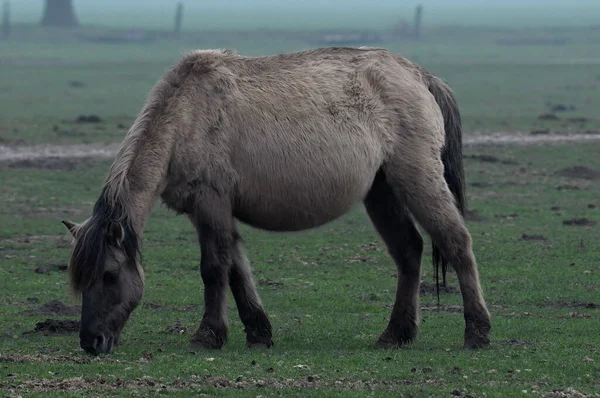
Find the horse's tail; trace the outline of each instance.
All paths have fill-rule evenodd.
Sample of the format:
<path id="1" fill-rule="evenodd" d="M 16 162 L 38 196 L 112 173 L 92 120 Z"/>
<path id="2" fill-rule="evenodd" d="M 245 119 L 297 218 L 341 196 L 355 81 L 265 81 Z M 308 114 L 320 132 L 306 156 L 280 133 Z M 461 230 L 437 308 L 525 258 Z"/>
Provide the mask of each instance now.
<path id="1" fill-rule="evenodd" d="M 442 160 L 444 167 L 444 177 L 455 199 L 455 203 L 462 216 L 466 209 L 465 177 L 464 173 L 462 151 L 462 132 L 461 117 L 459 111 L 457 102 L 451 90 L 446 83 L 437 77 L 429 75 L 429 90 L 432 94 L 441 110 L 444 122 L 445 142 L 441 155 Z M 446 286 L 446 274 L 448 263 L 436 245 L 432 243 L 432 255 L 436 278 L 436 283 L 438 302 L 439 304 L 439 271 L 440 265 L 442 270 L 443 286 Z"/>

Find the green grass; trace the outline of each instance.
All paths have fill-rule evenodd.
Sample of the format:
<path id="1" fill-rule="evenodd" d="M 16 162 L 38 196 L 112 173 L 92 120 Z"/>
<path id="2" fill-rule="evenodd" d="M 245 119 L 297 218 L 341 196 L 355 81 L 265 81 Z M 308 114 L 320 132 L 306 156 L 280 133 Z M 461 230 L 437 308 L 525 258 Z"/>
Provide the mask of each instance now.
<path id="1" fill-rule="evenodd" d="M 124 134 L 119 124 L 128 127 L 141 107 L 150 89 L 183 52 L 198 48 L 230 47 L 245 55 L 260 55 L 302 50 L 316 46 L 303 39 L 294 31 L 272 33 L 264 31 L 248 32 L 191 32 L 178 41 L 167 39 L 141 45 L 92 44 L 80 41 L 70 31 L 42 30 L 28 26 L 16 27 L 13 39 L 0 42 L 0 119 L 0 143 L 85 142 L 117 141 Z M 421 42 L 388 39 L 380 44 L 421 64 L 448 81 L 457 94 L 467 132 L 524 131 L 547 129 L 560 131 L 600 129 L 600 120 L 596 112 L 600 98 L 600 54 L 596 44 L 600 39 L 600 30 L 588 28 L 571 28 L 548 30 L 505 30 L 465 27 L 452 29 L 440 27 L 428 33 Z M 499 39 L 522 39 L 527 37 L 564 39 L 567 44 L 563 46 L 541 45 L 505 46 L 495 43 Z M 561 120 L 549 122 L 538 121 L 538 115 L 549 112 L 552 104 L 573 105 L 577 110 L 558 114 Z M 97 114 L 107 122 L 100 126 L 73 126 L 70 122 L 81 114 Z M 103 31 L 99 28 L 81 28 L 84 33 Z M 569 118 L 587 118 L 586 122 L 569 122 Z M 72 80 L 83 83 L 85 87 L 71 87 Z"/>
<path id="2" fill-rule="evenodd" d="M 72 377 L 88 378 L 90 392 L 101 393 L 100 378 L 111 388 L 122 382 L 129 386 L 120 394 L 151 394 L 154 390 L 143 378 L 183 394 L 193 391 L 210 394 L 291 395 L 307 391 L 317 396 L 335 395 L 352 386 L 358 396 L 363 394 L 448 395 L 453 389 L 476 396 L 506 396 L 534 390 L 547 391 L 571 387 L 587 394 L 600 388 L 598 311 L 583 304 L 598 303 L 598 277 L 600 258 L 597 227 L 564 226 L 561 221 L 577 216 L 600 222 L 598 212 L 599 182 L 562 178 L 554 174 L 565 166 L 582 165 L 600 169 L 599 144 L 565 146 L 469 149 L 468 154 L 488 154 L 518 161 L 517 165 L 483 163 L 469 157 L 466 161 L 469 182 L 487 182 L 488 188 L 469 187 L 470 207 L 488 220 L 469 223 L 480 268 L 483 287 L 493 316 L 492 348 L 478 351 L 462 351 L 462 313 L 430 310 L 436 299 L 432 296 L 421 297 L 425 306 L 419 339 L 413 346 L 393 351 L 376 350 L 370 347 L 386 324 L 395 292 L 394 267 L 360 207 L 345 217 L 320 229 L 295 234 L 273 234 L 242 227 L 261 294 L 274 323 L 275 347 L 266 351 L 245 350 L 241 323 L 230 298 L 230 340 L 223 350 L 188 354 L 187 343 L 201 316 L 202 288 L 198 267 L 199 250 L 193 230 L 186 219 L 157 206 L 147 227 L 143 244 L 148 289 L 142 306 L 135 311 L 124 332 L 123 341 L 115 353 L 90 361 L 78 348 L 77 336 L 20 335 L 49 316 L 25 316 L 20 313 L 55 298 L 71 305 L 65 274 L 55 270 L 47 275 L 32 272 L 36 267 L 67 262 L 70 238 L 58 220 L 66 216 L 79 221 L 88 216 L 109 163 L 104 162 L 76 172 L 4 168 L 0 173 L 3 181 L 0 247 L 0 291 L 5 292 L 1 302 L 0 351 L 1 387 L 61 394 L 58 381 L 79 391 L 84 387 Z M 461 304 L 459 294 L 442 295 L 442 306 Z M 544 234 L 546 241 L 519 241 L 523 234 Z M 189 330 L 184 334 L 163 333 L 178 322 Z M 423 267 L 423 280 L 432 282 L 431 265 L 427 257 Z M 30 384 L 45 379 L 46 389 L 37 390 Z M 580 190 L 557 190 L 564 184 L 578 185 Z M 217 378 L 225 378 L 228 388 L 217 387 Z M 30 354 L 20 362 L 6 362 Z M 525 345 L 510 345 L 515 338 Z M 450 284 L 457 286 L 453 273 Z M 243 389 L 235 389 L 236 379 Z"/>

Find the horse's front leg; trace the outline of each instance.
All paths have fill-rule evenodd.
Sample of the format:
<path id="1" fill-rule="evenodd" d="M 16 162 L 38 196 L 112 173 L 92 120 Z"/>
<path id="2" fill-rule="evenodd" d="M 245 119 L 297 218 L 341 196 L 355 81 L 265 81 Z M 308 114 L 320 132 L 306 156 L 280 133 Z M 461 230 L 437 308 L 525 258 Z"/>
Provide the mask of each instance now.
<path id="1" fill-rule="evenodd" d="M 209 224 L 202 222 L 195 223 L 198 230 L 201 249 L 201 274 L 204 285 L 204 296 L 205 310 L 199 327 L 191 340 L 190 349 L 221 348 L 226 341 L 228 332 L 226 298 L 229 270 L 232 264 L 232 250 L 234 246 L 234 235 L 232 230 L 221 225 L 217 228 L 214 223 Z"/>

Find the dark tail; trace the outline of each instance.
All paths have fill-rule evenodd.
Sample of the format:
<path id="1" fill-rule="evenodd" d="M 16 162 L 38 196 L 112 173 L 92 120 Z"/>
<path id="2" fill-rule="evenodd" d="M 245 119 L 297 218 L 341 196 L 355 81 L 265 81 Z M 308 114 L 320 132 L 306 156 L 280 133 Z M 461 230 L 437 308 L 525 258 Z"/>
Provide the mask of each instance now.
<path id="1" fill-rule="evenodd" d="M 456 205 L 462 215 L 464 215 L 466 208 L 465 178 L 463 165 L 462 148 L 462 128 L 460 115 L 457 102 L 450 88 L 440 79 L 430 74 L 429 83 L 429 90 L 433 95 L 443 115 L 445 135 L 445 144 L 441 156 L 444 166 L 444 177 L 455 199 Z M 448 261 L 444 258 L 436 245 L 432 243 L 432 255 L 436 278 L 437 295 L 439 305 L 439 270 L 441 265 L 443 279 L 442 286 L 446 286 L 446 273 L 448 265 Z"/>

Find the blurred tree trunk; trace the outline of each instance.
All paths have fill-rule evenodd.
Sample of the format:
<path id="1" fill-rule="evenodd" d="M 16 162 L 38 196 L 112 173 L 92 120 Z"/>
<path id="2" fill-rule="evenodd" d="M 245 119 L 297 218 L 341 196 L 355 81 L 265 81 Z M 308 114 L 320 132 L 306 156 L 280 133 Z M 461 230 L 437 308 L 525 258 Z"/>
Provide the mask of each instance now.
<path id="1" fill-rule="evenodd" d="M 41 21 L 41 25 L 46 26 L 55 26 L 68 27 L 77 26 L 78 22 L 75 13 L 72 0 L 45 0 L 45 4 L 44 13 Z"/>

